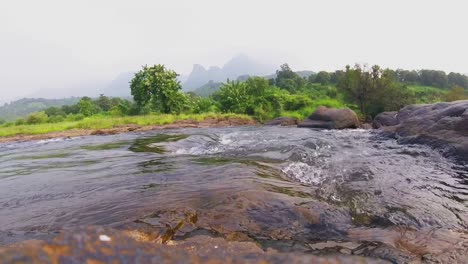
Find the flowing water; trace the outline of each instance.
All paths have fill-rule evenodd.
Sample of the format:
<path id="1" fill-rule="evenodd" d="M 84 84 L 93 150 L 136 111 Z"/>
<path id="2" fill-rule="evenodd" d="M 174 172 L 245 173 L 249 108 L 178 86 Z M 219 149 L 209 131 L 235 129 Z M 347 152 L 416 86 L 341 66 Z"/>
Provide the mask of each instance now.
<path id="1" fill-rule="evenodd" d="M 403 263 L 416 256 L 422 258 L 450 251 L 468 255 L 468 167 L 445 158 L 436 151 L 422 145 L 400 145 L 394 140 L 380 138 L 375 132 L 363 130 L 328 131 L 286 127 L 244 127 L 215 129 L 188 129 L 40 141 L 0 144 L 0 245 L 31 239 L 48 239 L 61 230 L 84 225 L 103 225 L 123 229 L 148 229 L 161 230 L 171 225 L 170 239 L 181 240 L 201 233 L 243 241 L 254 241 L 265 249 L 272 248 L 281 251 L 299 251 L 323 255 L 334 253 L 370 256 Z M 190 222 L 182 228 L 173 226 L 179 221 Z"/>

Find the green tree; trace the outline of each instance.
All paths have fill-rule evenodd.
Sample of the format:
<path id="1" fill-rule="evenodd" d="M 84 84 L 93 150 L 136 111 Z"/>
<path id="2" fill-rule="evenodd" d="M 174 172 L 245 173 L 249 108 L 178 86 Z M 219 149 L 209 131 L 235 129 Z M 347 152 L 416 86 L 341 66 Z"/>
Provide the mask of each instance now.
<path id="1" fill-rule="evenodd" d="M 26 122 L 28 124 L 38 124 L 45 123 L 48 121 L 48 117 L 46 113 L 45 115 L 45 112 L 37 112 L 31 114 L 27 117 Z"/>
<path id="2" fill-rule="evenodd" d="M 187 107 L 188 99 L 186 95 L 181 92 L 181 87 L 180 83 L 177 79 L 178 74 L 172 70 L 166 69 L 164 65 L 159 64 L 151 67 L 145 66 L 137 73 L 130 83 L 131 93 L 137 106 L 141 109 L 146 105 L 150 103 L 152 110 L 164 113 L 179 113 Z"/>
<path id="3" fill-rule="evenodd" d="M 45 114 L 50 117 L 55 116 L 60 116 L 65 117 L 66 115 L 62 108 L 56 107 L 50 107 L 44 110 Z"/>
<path id="4" fill-rule="evenodd" d="M 102 94 L 101 93 L 99 97 L 95 102 L 95 104 L 101 109 L 106 112 L 110 111 L 113 105 L 111 99 L 108 97 Z"/>
<path id="5" fill-rule="evenodd" d="M 329 73 L 324 71 L 320 71 L 316 76 L 314 81 L 315 83 L 319 83 L 323 85 L 324 85 L 328 84 L 331 80 L 331 77 Z"/>
<path id="6" fill-rule="evenodd" d="M 276 74 L 277 75 L 275 81 L 276 86 L 277 86 L 290 92 L 293 93 L 297 92 L 305 86 L 306 81 L 296 73 L 292 71 L 288 64 L 284 64 L 280 66 L 280 70 L 277 71 Z"/>
<path id="7" fill-rule="evenodd" d="M 101 109 L 96 105 L 94 103 L 91 98 L 87 97 L 84 97 L 79 101 L 78 105 L 79 109 L 79 113 L 83 114 L 85 116 L 91 116 L 100 112 Z"/>
<path id="8" fill-rule="evenodd" d="M 245 82 L 233 81 L 228 81 L 221 86 L 219 91 L 215 93 L 213 97 L 220 103 L 220 107 L 221 111 L 225 112 L 240 113 L 245 113 L 247 108 L 250 97 L 247 92 L 247 86 Z"/>

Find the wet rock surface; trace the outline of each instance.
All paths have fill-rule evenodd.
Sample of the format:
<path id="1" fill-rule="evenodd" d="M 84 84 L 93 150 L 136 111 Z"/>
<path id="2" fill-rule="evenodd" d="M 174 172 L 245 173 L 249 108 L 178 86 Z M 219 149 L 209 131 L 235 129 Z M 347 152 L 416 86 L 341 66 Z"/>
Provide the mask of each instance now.
<path id="1" fill-rule="evenodd" d="M 397 116 L 398 112 L 385 112 L 378 114 L 374 119 L 372 124 L 373 126 L 373 128 L 377 129 L 382 127 L 385 126 L 394 126 L 398 124 L 399 122 L 397 118 Z"/>
<path id="2" fill-rule="evenodd" d="M 277 125 L 284 126 L 293 126 L 298 124 L 299 122 L 296 118 L 284 117 L 281 117 L 265 122 L 265 125 L 270 126 L 279 126 Z"/>
<path id="3" fill-rule="evenodd" d="M 223 239 L 200 235 L 180 242 L 173 242 L 166 244 L 134 239 L 130 233 L 102 227 L 86 227 L 65 232 L 49 242 L 32 241 L 0 249 L 0 260 L 4 263 L 208 263 L 322 263 L 389 263 L 389 262 L 377 259 L 335 254 L 327 257 L 321 257 L 308 254 L 296 254 L 279 253 L 274 251 L 265 252 L 252 242 L 234 242 Z"/>
<path id="4" fill-rule="evenodd" d="M 438 263 L 462 263 L 468 257 L 468 223 L 466 170 L 427 147 L 420 145 L 399 145 L 393 140 L 375 139 L 373 130 L 315 130 L 290 127 L 244 127 L 240 128 L 171 130 L 87 137 L 54 141 L 18 143 L 0 146 L 0 179 L 0 263 L 20 259 L 30 262 L 40 257 L 47 263 L 63 256 L 63 262 L 79 263 L 97 261 L 143 262 L 182 263 L 190 262 L 239 263 L 313 263 L 321 261 L 335 263 Z"/>
<path id="5" fill-rule="evenodd" d="M 423 105 L 413 105 L 405 107 L 397 113 L 384 113 L 377 116 L 375 122 L 376 126 L 383 126 L 382 131 L 387 135 L 396 137 L 400 143 L 411 144 L 425 144 L 443 151 L 447 155 L 464 161 L 468 161 L 468 101 L 458 101 L 447 103 L 442 103 Z"/>
<path id="6" fill-rule="evenodd" d="M 299 123 L 299 127 L 317 128 L 332 129 L 360 128 L 360 123 L 356 115 L 353 110 L 347 109 L 339 109 L 329 108 L 322 106 L 317 108 L 315 112 L 305 120 Z"/>

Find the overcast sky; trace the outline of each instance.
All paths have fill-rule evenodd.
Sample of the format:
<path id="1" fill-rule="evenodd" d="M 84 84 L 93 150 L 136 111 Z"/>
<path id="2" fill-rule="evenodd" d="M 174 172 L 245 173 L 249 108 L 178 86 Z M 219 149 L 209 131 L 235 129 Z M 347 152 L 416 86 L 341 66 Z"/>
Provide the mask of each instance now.
<path id="1" fill-rule="evenodd" d="M 415 69 L 427 68 L 468 73 L 468 5 L 466 0 L 326 0 L 314 1 L 234 0 L 230 1 L 214 0 L 123 0 L 0 0 L 0 101 L 25 96 L 41 89 L 60 88 L 65 89 L 80 83 L 110 81 L 120 73 L 135 70 L 144 64 L 162 63 L 182 74 L 188 74 L 195 63 L 220 66 L 233 56 L 243 52 L 257 60 L 278 65 L 287 61 L 294 70 L 334 70 L 356 62 L 379 64 L 386 67 Z"/>

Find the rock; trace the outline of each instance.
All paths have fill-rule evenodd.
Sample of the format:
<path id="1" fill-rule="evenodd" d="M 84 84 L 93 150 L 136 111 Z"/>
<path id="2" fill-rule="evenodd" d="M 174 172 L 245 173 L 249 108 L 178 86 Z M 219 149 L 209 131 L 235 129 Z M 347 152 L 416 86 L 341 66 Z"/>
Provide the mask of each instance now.
<path id="1" fill-rule="evenodd" d="M 119 133 L 118 129 L 100 129 L 92 131 L 90 135 L 114 135 Z"/>
<path id="2" fill-rule="evenodd" d="M 265 122 L 265 125 L 272 126 L 278 126 L 276 125 L 285 126 L 293 126 L 298 124 L 298 120 L 296 118 L 284 117 L 279 117 L 272 120 Z"/>
<path id="3" fill-rule="evenodd" d="M 402 108 L 396 116 L 397 122 L 379 123 L 384 126 L 381 129 L 382 134 L 397 138 L 399 142 L 411 144 L 425 144 L 443 151 L 446 156 L 453 157 L 463 161 L 468 161 L 468 99 L 461 101 L 449 102 L 421 105 L 413 105 Z M 392 114 L 387 114 L 381 116 L 389 116 Z"/>
<path id="4" fill-rule="evenodd" d="M 349 109 L 339 109 L 329 108 L 321 106 L 310 116 L 305 120 L 299 123 L 298 127 L 320 128 L 331 129 L 359 128 L 360 123 L 355 112 Z"/>
<path id="5" fill-rule="evenodd" d="M 304 253 L 291 253 L 265 252 L 253 242 L 236 242 L 228 241 L 222 238 L 216 238 L 205 236 L 195 236 L 184 241 L 168 241 L 172 243 L 162 244 L 144 241 L 139 241 L 125 232 L 109 228 L 99 227 L 82 227 L 68 232 L 64 232 L 48 242 L 35 241 L 12 247 L 0 248 L 0 263 L 7 263 L 221 263 L 360 263 L 390 263 L 373 257 L 362 258 L 358 256 L 339 254 L 329 254 L 325 256 L 316 256 Z"/>
<path id="6" fill-rule="evenodd" d="M 393 126 L 398 124 L 398 121 L 397 116 L 398 112 L 384 112 L 379 114 L 374 118 L 372 126 L 377 129 L 383 126 Z"/>

